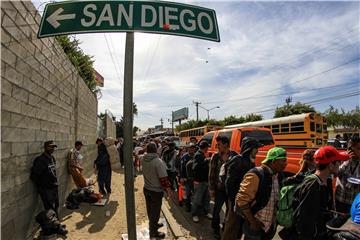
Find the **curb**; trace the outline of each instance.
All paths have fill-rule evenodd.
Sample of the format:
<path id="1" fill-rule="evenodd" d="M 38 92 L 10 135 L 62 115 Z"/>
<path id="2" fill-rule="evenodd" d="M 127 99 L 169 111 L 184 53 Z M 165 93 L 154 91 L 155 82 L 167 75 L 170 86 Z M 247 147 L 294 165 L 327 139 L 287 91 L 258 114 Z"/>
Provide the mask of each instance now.
<path id="1" fill-rule="evenodd" d="M 173 233 L 176 239 L 182 240 L 186 240 L 186 237 L 185 239 L 184 234 L 181 230 L 178 223 L 177 222 L 171 213 L 169 209 L 170 207 L 167 201 L 163 201 L 163 203 L 161 209 L 164 216 L 168 223 L 168 225 Z"/>

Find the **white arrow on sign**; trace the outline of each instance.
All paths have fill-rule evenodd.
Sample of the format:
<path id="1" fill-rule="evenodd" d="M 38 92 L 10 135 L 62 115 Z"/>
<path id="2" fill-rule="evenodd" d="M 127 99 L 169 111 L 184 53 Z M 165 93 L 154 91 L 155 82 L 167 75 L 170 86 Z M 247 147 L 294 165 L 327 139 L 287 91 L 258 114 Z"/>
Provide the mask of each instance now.
<path id="1" fill-rule="evenodd" d="M 60 15 L 64 10 L 63 8 L 59 8 L 52 14 L 47 18 L 46 19 L 55 29 L 59 27 L 60 25 L 60 23 L 58 21 L 62 20 L 75 19 L 76 15 L 77 14 L 68 14 Z"/>

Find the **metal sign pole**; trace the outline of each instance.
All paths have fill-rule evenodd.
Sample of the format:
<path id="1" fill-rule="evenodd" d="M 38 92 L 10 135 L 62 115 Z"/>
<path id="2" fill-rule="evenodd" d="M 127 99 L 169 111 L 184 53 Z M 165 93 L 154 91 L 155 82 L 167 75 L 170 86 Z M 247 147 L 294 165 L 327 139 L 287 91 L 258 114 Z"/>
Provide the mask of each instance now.
<path id="1" fill-rule="evenodd" d="M 133 158 L 132 154 L 133 150 L 133 73 L 134 51 L 134 33 L 127 32 L 126 35 L 125 58 L 124 73 L 124 115 L 124 147 L 125 169 L 125 188 L 126 208 L 127 220 L 128 240 L 136 240 L 136 223 L 135 208 L 134 185 Z"/>

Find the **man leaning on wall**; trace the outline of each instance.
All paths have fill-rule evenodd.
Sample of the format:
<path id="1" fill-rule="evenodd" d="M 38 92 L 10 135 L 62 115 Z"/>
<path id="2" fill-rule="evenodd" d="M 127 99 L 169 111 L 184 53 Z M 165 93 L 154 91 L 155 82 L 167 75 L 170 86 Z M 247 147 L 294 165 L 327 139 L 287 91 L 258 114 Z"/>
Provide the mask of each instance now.
<path id="1" fill-rule="evenodd" d="M 43 203 L 45 210 L 51 210 L 55 212 L 58 219 L 59 219 L 58 208 L 59 206 L 58 183 L 56 171 L 56 161 L 53 155 L 54 151 L 57 146 L 53 140 L 44 142 L 44 152 L 40 156 L 36 157 L 33 163 L 31 170 L 31 174 L 30 178 L 34 183 Z M 58 232 L 59 234 L 66 235 L 68 231 L 65 229 L 66 225 L 62 225 Z"/>

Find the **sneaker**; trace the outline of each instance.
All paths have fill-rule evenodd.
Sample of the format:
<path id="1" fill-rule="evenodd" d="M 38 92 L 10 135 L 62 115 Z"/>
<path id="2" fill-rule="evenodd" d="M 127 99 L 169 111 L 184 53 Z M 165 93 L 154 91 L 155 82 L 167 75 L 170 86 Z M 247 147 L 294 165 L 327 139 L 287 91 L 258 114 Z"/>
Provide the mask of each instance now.
<path id="1" fill-rule="evenodd" d="M 199 221 L 199 217 L 197 216 L 193 216 L 192 218 L 193 222 L 198 223 Z"/>
<path id="2" fill-rule="evenodd" d="M 166 234 L 162 232 L 158 232 L 154 234 L 150 234 L 150 238 L 162 239 L 165 238 Z"/>
<path id="3" fill-rule="evenodd" d="M 212 219 L 213 217 L 211 213 L 207 213 L 206 216 L 208 219 Z"/>

